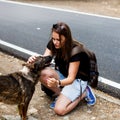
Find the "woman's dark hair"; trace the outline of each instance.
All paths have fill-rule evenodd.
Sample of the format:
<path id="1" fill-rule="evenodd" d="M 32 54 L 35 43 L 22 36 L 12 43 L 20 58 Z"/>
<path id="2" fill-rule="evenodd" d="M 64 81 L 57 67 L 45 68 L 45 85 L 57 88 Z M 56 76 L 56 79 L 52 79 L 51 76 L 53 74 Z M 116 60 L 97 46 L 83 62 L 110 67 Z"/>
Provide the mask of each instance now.
<path id="1" fill-rule="evenodd" d="M 51 50 L 54 55 L 56 55 L 56 57 L 60 57 L 64 58 L 64 60 L 68 61 L 71 55 L 72 45 L 72 41 L 73 41 L 71 33 L 71 31 L 68 25 L 62 22 L 60 22 L 56 24 L 53 24 L 51 33 L 54 32 L 55 32 L 59 34 L 60 41 L 61 43 L 61 36 L 62 34 L 65 38 L 65 43 L 63 47 L 59 49 L 55 49 L 54 45 L 51 38 L 50 42 L 51 44 L 50 47 L 51 45 Z"/>

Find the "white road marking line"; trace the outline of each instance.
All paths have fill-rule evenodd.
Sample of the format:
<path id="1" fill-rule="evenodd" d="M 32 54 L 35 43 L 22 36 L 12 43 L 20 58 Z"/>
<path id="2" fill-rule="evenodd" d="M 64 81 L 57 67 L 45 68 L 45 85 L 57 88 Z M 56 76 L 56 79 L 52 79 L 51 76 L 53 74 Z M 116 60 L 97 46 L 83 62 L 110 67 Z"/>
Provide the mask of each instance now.
<path id="1" fill-rule="evenodd" d="M 0 45 L 3 45 L 8 47 L 14 49 L 23 53 L 25 53 L 29 55 L 41 55 L 37 53 L 26 49 L 13 44 L 0 40 Z"/>
<path id="2" fill-rule="evenodd" d="M 107 84 L 113 87 L 120 89 L 120 84 L 108 79 L 101 77 L 99 77 L 99 81 L 105 84 Z"/>

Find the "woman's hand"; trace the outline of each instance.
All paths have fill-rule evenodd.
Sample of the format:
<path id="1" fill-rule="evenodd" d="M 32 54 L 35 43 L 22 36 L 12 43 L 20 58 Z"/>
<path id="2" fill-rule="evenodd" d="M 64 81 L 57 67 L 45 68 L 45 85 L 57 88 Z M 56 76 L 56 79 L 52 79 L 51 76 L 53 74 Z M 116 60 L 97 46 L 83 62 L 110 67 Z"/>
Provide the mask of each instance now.
<path id="1" fill-rule="evenodd" d="M 36 55 L 29 57 L 28 61 L 26 62 L 28 63 L 32 63 L 36 60 L 38 56 Z"/>
<path id="2" fill-rule="evenodd" d="M 54 78 L 49 78 L 48 77 L 47 82 L 48 87 L 58 87 L 59 85 L 59 80 L 57 80 Z"/>

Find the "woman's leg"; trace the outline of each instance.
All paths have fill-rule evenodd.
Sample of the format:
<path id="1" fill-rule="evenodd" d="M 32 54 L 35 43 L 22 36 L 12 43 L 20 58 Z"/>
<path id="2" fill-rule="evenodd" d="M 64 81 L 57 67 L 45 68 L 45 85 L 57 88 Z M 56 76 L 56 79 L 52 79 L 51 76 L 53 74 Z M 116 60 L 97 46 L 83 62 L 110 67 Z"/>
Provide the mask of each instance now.
<path id="1" fill-rule="evenodd" d="M 59 95 L 61 90 L 60 88 L 56 87 L 48 87 L 47 82 L 47 78 L 51 77 L 52 79 L 52 77 L 56 79 L 57 80 L 59 80 L 59 77 L 56 71 L 53 69 L 49 67 L 46 67 L 45 69 L 41 71 L 40 80 L 41 84 L 43 85 L 54 92 L 55 92 L 56 95 Z"/>
<path id="2" fill-rule="evenodd" d="M 56 102 L 54 110 L 57 114 L 62 115 L 64 115 L 68 113 L 75 108 L 82 99 L 86 97 L 86 92 L 87 82 L 85 81 L 79 80 L 81 79 L 75 79 L 77 80 L 73 80 L 75 81 L 70 85 L 65 86 L 62 90 L 61 93 L 58 98 Z"/>
<path id="3" fill-rule="evenodd" d="M 73 102 L 65 96 L 62 94 L 60 94 L 56 102 L 54 110 L 56 114 L 60 115 L 64 115 L 68 113 L 74 109 L 83 98 L 85 98 L 86 94 L 86 92 L 85 92 L 75 100 Z"/>

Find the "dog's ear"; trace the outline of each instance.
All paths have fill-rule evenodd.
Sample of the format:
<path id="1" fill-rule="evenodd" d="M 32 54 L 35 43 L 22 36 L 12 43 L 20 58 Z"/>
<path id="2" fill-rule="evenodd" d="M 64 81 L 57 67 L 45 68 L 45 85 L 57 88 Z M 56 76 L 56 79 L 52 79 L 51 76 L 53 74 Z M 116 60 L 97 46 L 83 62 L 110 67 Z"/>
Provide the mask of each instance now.
<path id="1" fill-rule="evenodd" d="M 23 63 L 22 65 L 27 67 L 31 69 L 34 69 L 34 64 L 32 63 Z"/>

